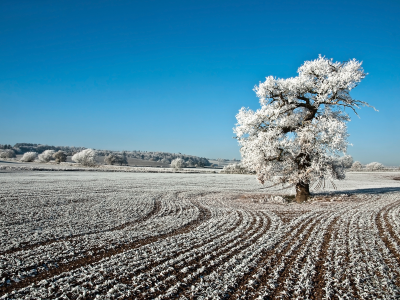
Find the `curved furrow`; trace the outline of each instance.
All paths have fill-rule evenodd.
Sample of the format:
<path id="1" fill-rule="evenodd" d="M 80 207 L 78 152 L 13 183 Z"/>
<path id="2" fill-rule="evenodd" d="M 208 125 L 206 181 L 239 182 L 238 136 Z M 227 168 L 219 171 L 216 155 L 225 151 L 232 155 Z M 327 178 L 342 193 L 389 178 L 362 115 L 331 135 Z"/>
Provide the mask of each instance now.
<path id="1" fill-rule="evenodd" d="M 58 193 L 58 187 L 46 187 L 53 193 L 53 197 L 47 196 L 42 197 L 37 192 L 25 195 L 19 195 L 17 200 L 7 197 L 0 199 L 2 217 L 0 219 L 0 250 L 2 254 L 20 250 L 31 245 L 39 245 L 50 240 L 54 241 L 89 233 L 106 231 L 112 228 L 145 216 L 154 208 L 154 201 L 161 192 L 153 193 L 140 192 L 132 194 L 129 189 L 114 191 L 113 187 L 104 190 L 101 186 L 97 186 L 99 193 L 90 185 L 86 190 L 81 191 L 73 186 L 67 188 L 68 193 Z M 18 196 L 20 186 L 13 186 Z M 42 188 L 41 192 L 46 193 L 46 188 Z"/>
<path id="2" fill-rule="evenodd" d="M 360 242 L 356 240 L 350 241 L 351 236 L 354 231 L 354 221 L 359 213 L 357 210 L 351 209 L 341 216 L 337 232 L 328 250 L 327 265 L 326 263 L 327 270 L 325 275 L 326 283 L 325 289 L 327 298 L 335 295 L 346 298 L 354 298 L 359 292 L 352 275 L 353 260 L 355 253 L 355 246 Z"/>
<path id="3" fill-rule="evenodd" d="M 6 190 L 0 191 L 0 226 L 5 225 L 0 237 L 0 299 L 201 299 L 400 299 L 400 193 L 396 192 L 327 196 L 305 203 L 254 203 L 237 197 L 246 191 L 231 192 L 224 182 L 215 189 L 200 187 L 198 182 L 207 182 L 200 178 L 179 176 L 179 186 L 173 186 L 171 178 L 154 177 L 154 184 L 149 186 L 149 177 L 115 174 L 111 177 L 86 176 L 85 179 L 97 179 L 89 183 L 71 180 L 71 187 L 57 179 L 38 177 L 23 175 L 26 184 L 18 186 L 12 178 L 5 178 Z M 159 208 L 155 208 L 154 201 L 159 202 Z M 218 180 L 217 174 L 210 180 Z M 118 178 L 125 178 L 123 184 Z"/>
<path id="4" fill-rule="evenodd" d="M 385 244 L 382 231 L 382 226 L 380 229 L 377 224 L 378 213 L 374 213 L 371 218 L 370 223 L 371 221 L 371 226 L 374 232 L 374 236 L 373 238 L 378 251 L 379 251 L 381 257 L 384 262 L 384 271 L 390 279 L 390 283 L 393 289 L 397 292 L 400 287 L 400 264 L 389 248 L 387 244 Z M 380 265 L 379 268 L 383 268 Z"/>
<path id="5" fill-rule="evenodd" d="M 260 245 L 256 245 L 258 249 L 257 248 L 249 258 L 253 262 L 250 268 L 241 276 L 236 279 L 227 290 L 224 298 L 228 299 L 245 298 L 248 296 L 250 290 L 254 290 L 254 286 L 258 286 L 264 269 L 272 259 L 273 254 L 275 253 L 276 249 L 283 249 L 289 245 L 291 239 L 294 239 L 299 233 L 299 231 L 303 230 L 309 221 L 314 217 L 315 213 L 309 213 L 291 221 L 291 223 L 287 225 L 283 225 L 281 218 L 277 216 L 280 225 L 274 229 L 275 234 L 267 236 Z"/>
<path id="6" fill-rule="evenodd" d="M 400 205 L 396 207 L 395 207 L 391 210 L 389 214 L 390 218 L 389 221 L 392 225 L 393 226 L 393 230 L 396 232 L 397 236 L 400 236 Z"/>
<path id="7" fill-rule="evenodd" d="M 271 230 L 264 230 L 258 239 L 249 244 L 223 264 L 220 265 L 208 275 L 204 277 L 192 287 L 192 290 L 186 291 L 185 297 L 194 298 L 203 290 L 207 291 L 213 297 L 226 298 L 235 293 L 235 289 L 241 286 L 241 284 L 246 278 L 256 270 L 262 258 L 268 250 L 272 250 L 284 234 L 286 227 L 282 225 L 282 221 L 276 216 L 270 215 L 272 226 Z M 303 218 L 298 222 L 293 222 L 292 225 L 296 225 L 298 223 L 306 222 L 307 218 Z"/>
<path id="8" fill-rule="evenodd" d="M 377 269 L 377 265 L 381 266 L 381 257 L 379 257 L 376 247 L 369 233 L 370 228 L 365 222 L 371 214 L 371 212 L 367 212 L 359 211 L 350 221 L 349 241 L 350 251 L 349 277 L 356 297 L 364 298 L 369 296 L 376 299 L 381 299 L 388 295 L 382 294 L 383 290 L 382 287 L 387 288 L 387 283 L 391 280 L 384 275 L 387 275 L 385 271 Z M 370 246 L 366 244 L 370 242 Z"/>
<path id="9" fill-rule="evenodd" d="M 176 235 L 187 233 L 189 232 L 202 223 L 208 220 L 211 216 L 210 211 L 204 207 L 197 204 L 195 205 L 199 211 L 198 217 L 187 224 L 176 230 L 156 236 L 152 236 L 148 238 L 125 244 L 118 245 L 116 248 L 109 249 L 102 251 L 99 249 L 93 256 L 88 251 L 88 255 L 73 261 L 64 264 L 60 263 L 58 267 L 43 272 L 34 277 L 28 277 L 11 285 L 6 284 L 0 287 L 0 296 L 13 290 L 20 289 L 32 284 L 58 275 L 87 265 L 92 264 L 132 249 L 141 247 L 141 246 L 156 242 L 158 240 L 167 238 Z"/>
<path id="10" fill-rule="evenodd" d="M 396 201 L 395 203 L 392 203 L 384 207 L 376 214 L 375 221 L 379 231 L 379 234 L 386 246 L 400 264 L 400 240 L 396 239 L 396 235 L 393 231 L 393 227 L 387 219 L 387 212 L 391 209 L 400 205 L 400 201 Z"/>
<path id="11" fill-rule="evenodd" d="M 383 243 L 381 247 L 381 251 L 387 258 L 392 257 L 397 263 L 389 263 L 389 265 L 395 265 L 394 270 L 396 270 L 400 265 L 400 250 L 398 245 L 400 241 L 395 238 L 395 234 L 393 233 L 393 229 L 389 221 L 385 217 L 390 210 L 394 208 L 398 208 L 400 205 L 400 200 L 390 204 L 384 207 L 375 215 L 374 220 L 374 224 L 377 229 L 377 233 Z M 397 286 L 400 287 L 400 280 L 397 280 Z M 400 273 L 399 271 L 396 272 Z"/>
<path id="12" fill-rule="evenodd" d="M 359 231 L 360 226 L 359 221 L 371 213 L 370 207 L 375 207 L 377 200 L 373 197 L 362 205 L 354 206 L 342 211 L 336 227 L 335 233 L 331 236 L 331 240 L 326 251 L 326 256 L 324 280 L 325 284 L 323 288 L 325 298 L 337 297 L 348 298 L 360 297 L 361 290 L 359 282 L 359 271 L 368 272 L 364 262 L 360 263 L 361 257 L 359 253 L 364 245 Z M 369 230 L 369 226 L 364 226 L 364 230 Z"/>
<path id="13" fill-rule="evenodd" d="M 384 227 L 387 228 L 387 231 L 390 237 L 389 238 L 395 247 L 397 251 L 397 254 L 400 254 L 400 237 L 399 232 L 395 225 L 393 225 L 393 219 L 393 217 L 391 221 L 388 216 L 390 212 L 396 208 L 398 209 L 400 206 L 400 201 L 396 201 L 394 204 L 389 207 L 387 207 L 384 211 L 382 215 L 384 224 Z"/>
<path id="14" fill-rule="evenodd" d="M 239 236 L 243 230 L 249 230 L 256 219 L 254 217 L 251 223 L 244 216 L 246 212 L 239 212 L 239 218 L 234 227 L 229 230 L 225 230 L 220 234 L 206 238 L 202 237 L 198 239 L 199 243 L 196 245 L 191 244 L 186 248 L 177 247 L 178 250 L 172 255 L 168 255 L 165 259 L 155 261 L 143 268 L 139 267 L 130 269 L 129 272 L 124 272 L 123 276 L 115 276 L 115 282 L 123 283 L 130 292 L 130 296 L 136 298 L 149 297 L 154 298 L 155 294 L 165 291 L 181 273 L 178 273 L 188 265 L 194 268 L 196 263 L 208 255 L 210 251 L 214 250 L 218 247 L 219 243 L 223 245 L 233 242 L 230 233 L 236 233 L 235 237 Z M 101 289 L 97 289 L 99 293 L 107 293 L 110 285 L 104 284 Z M 170 244 L 172 248 L 176 247 L 176 242 Z M 222 228 L 217 229 L 216 231 L 221 231 Z"/>
<path id="15" fill-rule="evenodd" d="M 399 289 L 396 283 L 398 276 L 398 264 L 393 261 L 393 256 L 387 255 L 387 251 L 383 251 L 384 245 L 379 237 L 379 233 L 376 229 L 376 221 L 377 214 L 376 210 L 377 204 L 384 205 L 384 208 L 392 207 L 392 195 L 384 195 L 372 202 L 367 202 L 351 220 L 354 223 L 349 227 L 352 229 L 349 236 L 351 249 L 350 274 L 350 281 L 354 286 L 354 288 L 357 292 L 357 296 L 363 298 L 374 298 L 378 299 L 388 298 L 393 299 L 399 297 Z M 392 268 L 394 262 L 396 266 L 394 272 Z"/>
<path id="16" fill-rule="evenodd" d="M 132 277 L 128 287 L 136 292 L 130 296 L 135 297 L 154 298 L 166 292 L 178 282 L 179 282 L 189 273 L 193 274 L 200 268 L 204 260 L 211 260 L 219 252 L 226 252 L 240 241 L 248 236 L 249 232 L 253 231 L 256 224 L 257 219 L 252 213 L 242 212 L 241 224 L 233 230 L 224 234 L 221 238 L 209 240 L 200 247 L 188 251 L 177 256 L 173 263 L 169 262 L 163 266 L 159 264 L 147 273 L 149 278 L 152 273 L 153 277 L 145 282 L 145 284 L 138 282 L 137 277 Z M 139 276 L 147 275 L 141 272 Z"/>
<path id="17" fill-rule="evenodd" d="M 91 258 L 96 255 L 100 257 L 104 252 L 116 249 L 130 243 L 135 243 L 142 239 L 157 235 L 158 230 L 148 230 L 148 234 L 143 234 L 141 227 L 145 227 L 152 224 L 152 220 L 156 220 L 166 218 L 173 213 L 169 202 L 161 204 L 163 205 L 156 216 L 150 217 L 135 226 L 133 230 L 122 230 L 111 232 L 106 231 L 100 234 L 85 235 L 77 237 L 68 241 L 61 241 L 31 249 L 27 249 L 12 253 L 0 255 L 0 263 L 8 267 L 8 272 L 2 272 L 1 277 L 5 282 L 5 284 L 0 284 L 0 291 L 3 286 L 15 282 L 19 282 L 27 278 L 36 276 L 41 273 L 49 271 L 62 265 L 70 264 L 76 261 L 84 261 L 87 257 Z M 199 208 L 193 207 L 197 210 Z"/>
<path id="18" fill-rule="evenodd" d="M 370 273 L 361 251 L 362 249 L 362 241 L 359 237 L 358 227 L 359 221 L 363 216 L 362 210 L 355 213 L 350 220 L 348 235 L 349 234 L 348 240 L 349 256 L 349 280 L 355 296 L 358 297 L 362 296 L 363 292 L 359 283 L 360 281 L 360 277 L 361 275 L 364 279 L 363 285 L 371 292 L 373 291 L 373 286 L 368 279 L 374 276 Z"/>
<path id="19" fill-rule="evenodd" d="M 274 258 L 266 267 L 263 276 L 257 278 L 259 285 L 248 285 L 251 294 L 246 296 L 247 299 L 253 299 L 259 297 L 268 297 L 275 298 L 282 295 L 282 292 L 287 293 L 282 289 L 287 282 L 293 265 L 298 255 L 302 250 L 307 248 L 312 241 L 310 238 L 318 232 L 319 228 L 318 228 L 323 218 L 329 218 L 329 215 L 322 213 L 307 224 L 300 231 L 294 240 L 290 242 L 288 246 L 284 248 L 282 252 L 277 250 L 274 254 Z"/>
<path id="20" fill-rule="evenodd" d="M 221 235 L 221 230 L 226 231 L 222 235 L 234 229 L 238 224 L 237 220 L 225 212 L 221 216 L 222 217 L 230 217 L 222 224 L 220 216 L 211 228 L 215 231 L 210 231 L 209 222 L 203 223 L 196 228 L 191 232 L 187 232 L 180 235 L 176 235 L 161 239 L 151 244 L 147 244 L 142 247 L 133 249 L 103 260 L 96 264 L 64 273 L 49 279 L 49 280 L 40 282 L 44 288 L 36 288 L 44 294 L 50 288 L 53 294 L 61 293 L 67 290 L 76 290 L 90 293 L 93 288 L 92 282 L 96 282 L 96 293 L 104 289 L 111 283 L 115 281 L 114 277 L 119 274 L 118 278 L 123 281 L 128 279 L 123 273 L 124 270 L 136 270 L 142 273 L 152 265 L 159 265 L 168 264 L 172 257 L 177 256 L 195 247 L 195 242 L 201 246 L 209 237 L 210 240 Z M 26 293 L 29 287 L 18 291 L 21 294 Z M 75 278 L 73 282 L 64 282 L 71 277 Z M 193 234 L 197 231 L 201 233 L 201 237 Z M 172 245 L 176 245 L 176 248 L 169 251 Z M 86 274 L 95 272 L 88 277 Z M 228 223 L 232 221 L 233 227 Z M 143 281 L 142 275 L 139 281 Z M 193 240 L 188 242 L 187 238 Z M 218 214 L 212 214 L 217 217 Z M 225 224 L 229 225 L 224 228 Z M 239 223 L 241 222 L 239 217 Z"/>
<path id="21" fill-rule="evenodd" d="M 339 216 L 335 216 L 327 226 L 322 239 L 319 252 L 315 264 L 314 271 L 311 275 L 311 280 L 312 289 L 310 293 L 303 292 L 302 286 L 305 286 L 301 278 L 294 288 L 295 291 L 299 289 L 299 296 L 307 296 L 311 299 L 323 299 L 327 296 L 324 290 L 325 286 L 325 282 L 324 278 L 326 274 L 326 269 L 325 265 L 328 252 L 328 248 L 331 241 L 333 239 L 335 227 L 339 219 Z M 310 263 L 310 260 L 306 261 Z M 315 262 L 311 262 L 312 265 Z M 302 278 L 304 278 L 303 272 Z"/>
<path id="22" fill-rule="evenodd" d="M 57 268 L 59 264 L 73 261 L 78 259 L 82 259 L 86 256 L 92 256 L 108 250 L 117 248 L 123 245 L 163 233 L 167 233 L 186 225 L 191 220 L 197 218 L 198 212 L 198 208 L 189 201 L 171 202 L 173 201 L 163 201 L 162 206 L 157 215 L 133 226 L 128 228 L 111 232 L 106 232 L 99 234 L 86 235 L 67 241 L 63 241 L 18 252 L 0 256 L 0 262 L 13 272 L 13 277 L 18 276 L 19 280 L 24 279 L 20 277 L 34 276 L 41 272 L 46 271 L 52 268 Z M 180 209 L 174 208 L 177 206 L 185 206 L 184 214 Z M 175 218 L 178 222 L 172 223 L 168 221 Z M 180 215 L 174 211 L 182 212 Z M 169 226 L 164 225 L 169 223 Z"/>
<path id="23" fill-rule="evenodd" d="M 399 282 L 399 265 L 393 261 L 391 255 L 385 255 L 382 251 L 383 244 L 379 237 L 375 228 L 375 217 L 376 213 L 371 208 L 371 211 L 363 212 L 363 215 L 359 218 L 357 226 L 357 237 L 360 241 L 360 249 L 358 250 L 361 255 L 362 262 L 365 266 L 366 272 L 361 276 L 355 276 L 357 285 L 359 286 L 359 290 L 363 291 L 360 296 L 364 297 L 373 297 L 382 299 L 387 298 L 395 299 L 400 297 Z M 358 282 L 357 278 L 362 278 L 362 282 Z M 357 264 L 362 264 L 358 260 Z M 365 276 L 365 274 L 369 274 L 370 276 Z"/>
<path id="24" fill-rule="evenodd" d="M 158 200 L 154 200 L 153 208 L 148 214 L 141 217 L 136 220 L 130 221 L 106 230 L 91 231 L 83 233 L 52 239 L 46 241 L 33 244 L 26 243 L 22 243 L 20 247 L 16 248 L 12 248 L 0 253 L 0 255 L 9 254 L 22 251 L 30 250 L 40 246 L 46 246 L 58 242 L 69 241 L 74 239 L 78 237 L 95 234 L 110 232 L 124 229 L 128 227 L 142 223 L 155 216 L 161 211 L 161 202 Z"/>
<path id="25" fill-rule="evenodd" d="M 274 258 L 281 257 L 293 247 L 299 246 L 298 240 L 300 236 L 304 236 L 304 232 L 298 232 L 300 227 L 301 231 L 306 229 L 304 228 L 311 225 L 304 222 L 301 225 L 296 226 L 291 226 L 295 228 L 294 232 L 296 236 L 290 236 L 289 234 L 293 233 L 291 228 L 286 233 L 286 235 L 264 259 L 262 263 L 258 263 L 256 270 L 252 272 L 246 281 L 242 281 L 236 293 L 231 296 L 232 299 L 237 298 L 247 299 L 253 297 L 254 297 L 256 289 L 261 289 L 261 283 L 265 284 L 268 277 L 267 274 L 267 270 L 272 271 L 272 268 L 277 265 L 273 261 Z M 264 286 L 264 291 L 260 293 L 268 294 L 276 288 L 276 284 L 279 274 L 275 274 L 275 279 L 272 280 L 270 275 L 270 288 Z M 301 218 L 307 217 L 307 221 L 311 219 L 314 224 L 316 219 L 320 219 L 327 213 L 320 213 L 314 212 L 314 213 L 302 216 Z M 315 244 L 314 239 L 308 241 L 313 242 L 312 246 L 315 250 L 310 254 L 314 257 L 321 247 Z M 317 236 L 314 238 L 322 240 L 324 235 L 318 231 L 312 232 Z M 312 282 L 308 277 L 307 279 L 308 285 L 306 291 L 311 294 L 310 288 L 311 289 Z M 307 265 L 315 264 L 315 259 L 308 259 Z M 302 247 L 303 258 L 308 247 Z M 286 268 L 283 264 L 280 265 L 288 271 L 290 277 L 290 268 Z M 328 222 L 323 222 L 327 227 L 330 221 Z M 291 241 L 289 248 L 288 241 Z M 335 215 L 340 215 L 338 211 Z M 296 222 L 301 219 L 295 219 Z M 313 270 L 309 270 L 313 274 Z M 300 274 L 304 277 L 306 275 Z M 347 211 L 347 208 L 343 209 Z M 293 257 L 289 258 L 293 260 Z M 298 287 L 297 290 L 301 290 Z"/>
<path id="26" fill-rule="evenodd" d="M 271 222 L 268 217 L 262 214 L 257 216 L 257 222 L 254 227 L 243 235 L 238 237 L 235 241 L 229 245 L 222 245 L 215 251 L 205 256 L 197 265 L 197 269 L 193 269 L 189 275 L 185 274 L 180 274 L 175 282 L 175 284 L 169 288 L 165 294 L 158 295 L 157 299 L 167 299 L 170 297 L 181 297 L 187 294 L 187 287 L 193 286 L 204 278 L 215 272 L 215 268 L 226 265 L 231 260 L 247 249 L 252 244 L 257 242 L 270 228 Z"/>
<path id="27" fill-rule="evenodd" d="M 296 252 L 291 255 L 284 270 L 279 279 L 279 283 L 277 287 L 268 297 L 274 298 L 283 296 L 287 299 L 322 299 L 317 295 L 321 293 L 324 283 L 323 277 L 324 273 L 324 261 L 326 253 L 326 249 L 330 240 L 332 231 L 338 219 L 338 212 L 326 215 L 322 218 L 311 231 L 307 233 L 308 236 L 306 240 Z"/>

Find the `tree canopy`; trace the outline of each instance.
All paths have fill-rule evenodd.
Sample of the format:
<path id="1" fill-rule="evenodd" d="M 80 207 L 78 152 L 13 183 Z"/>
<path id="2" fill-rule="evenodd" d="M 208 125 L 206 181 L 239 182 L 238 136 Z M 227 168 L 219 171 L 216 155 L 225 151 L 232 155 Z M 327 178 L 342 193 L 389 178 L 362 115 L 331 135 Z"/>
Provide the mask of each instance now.
<path id="1" fill-rule="evenodd" d="M 270 76 L 264 81 L 255 86 L 254 90 L 259 99 L 261 107 L 255 111 L 242 107 L 236 117 L 237 121 L 234 131 L 241 147 L 242 164 L 250 170 L 256 172 L 258 180 L 262 183 L 269 181 L 296 186 L 296 201 L 303 201 L 308 198 L 310 185 L 314 180 L 341 179 L 345 177 L 343 166 L 334 162 L 347 150 L 347 140 L 348 136 L 346 124 L 350 119 L 345 109 L 354 111 L 361 106 L 369 106 L 366 102 L 354 99 L 350 95 L 350 91 L 357 86 L 366 75 L 362 67 L 362 63 L 354 59 L 344 62 L 335 62 L 320 55 L 318 59 L 311 61 L 306 61 L 298 70 L 298 76 L 285 79 L 281 79 Z"/>

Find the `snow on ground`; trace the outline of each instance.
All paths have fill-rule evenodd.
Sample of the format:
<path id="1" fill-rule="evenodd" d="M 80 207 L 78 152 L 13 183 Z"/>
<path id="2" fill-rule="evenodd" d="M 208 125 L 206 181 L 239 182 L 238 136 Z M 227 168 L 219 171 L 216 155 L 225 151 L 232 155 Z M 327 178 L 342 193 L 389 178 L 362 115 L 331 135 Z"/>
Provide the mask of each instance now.
<path id="1" fill-rule="evenodd" d="M 395 299 L 400 297 L 400 181 L 392 179 L 400 177 L 400 173 L 348 173 L 346 181 L 336 182 L 337 190 L 332 187 L 315 195 L 307 204 L 283 203 L 268 195 L 291 194 L 294 190 L 266 189 L 257 183 L 255 176 L 244 175 L 83 172 L 48 172 L 44 171 L 10 172 L 3 170 L 0 177 L 0 299 L 74 298 L 121 299 L 252 299 L 268 297 L 274 299 L 326 299 L 330 298 Z"/>

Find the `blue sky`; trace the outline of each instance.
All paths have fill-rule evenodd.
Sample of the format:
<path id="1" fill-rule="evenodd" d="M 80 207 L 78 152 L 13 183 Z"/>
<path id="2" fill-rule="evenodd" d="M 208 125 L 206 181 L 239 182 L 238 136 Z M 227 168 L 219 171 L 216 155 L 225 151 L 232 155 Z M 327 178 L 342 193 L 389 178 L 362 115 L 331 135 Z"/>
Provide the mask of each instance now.
<path id="1" fill-rule="evenodd" d="M 252 87 L 270 75 L 283 78 L 295 76 L 298 67 L 306 60 L 316 59 L 320 53 L 337 62 L 355 58 L 364 62 L 364 70 L 370 74 L 352 93 L 353 97 L 368 102 L 380 111 L 364 108 L 359 111 L 360 118 L 351 113 L 352 120 L 349 124 L 350 141 L 349 154 L 363 163 L 378 161 L 388 165 L 400 165 L 400 75 L 400 2 L 396 0 L 364 1 L 166 1 L 0 1 L 0 143 L 32 142 L 53 145 L 83 146 L 99 149 L 179 152 L 211 158 L 240 158 L 239 149 L 232 130 L 236 122 L 235 115 L 242 106 L 258 109 L 259 105 Z"/>

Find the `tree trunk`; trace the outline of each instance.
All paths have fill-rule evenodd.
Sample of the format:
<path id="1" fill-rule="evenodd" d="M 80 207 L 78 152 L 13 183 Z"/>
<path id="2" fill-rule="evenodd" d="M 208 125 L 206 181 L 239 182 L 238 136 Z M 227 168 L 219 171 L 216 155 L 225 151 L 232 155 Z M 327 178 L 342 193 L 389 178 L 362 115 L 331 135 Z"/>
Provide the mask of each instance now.
<path id="1" fill-rule="evenodd" d="M 310 195 L 309 186 L 310 185 L 302 182 L 296 184 L 296 202 L 299 203 L 306 201 Z"/>

